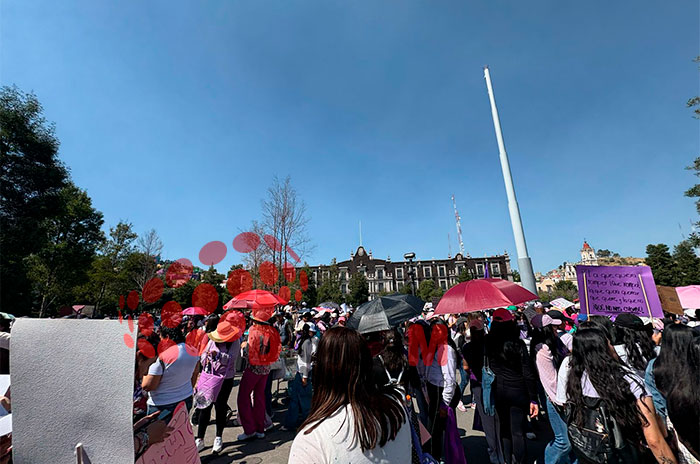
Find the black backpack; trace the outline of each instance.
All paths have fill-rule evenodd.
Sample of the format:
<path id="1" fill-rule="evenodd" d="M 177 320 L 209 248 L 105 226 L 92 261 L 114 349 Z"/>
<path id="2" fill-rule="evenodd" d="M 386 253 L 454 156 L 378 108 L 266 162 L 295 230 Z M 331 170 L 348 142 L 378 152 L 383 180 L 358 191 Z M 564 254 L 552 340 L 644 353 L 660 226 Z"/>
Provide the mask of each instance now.
<path id="1" fill-rule="evenodd" d="M 602 399 L 584 396 L 583 424 L 574 424 L 573 419 L 574 414 L 573 407 L 569 402 L 567 406 L 567 414 L 568 436 L 579 463 L 586 464 L 631 464 L 639 462 L 636 446 L 625 439 L 619 426 L 615 420 L 608 412 Z"/>

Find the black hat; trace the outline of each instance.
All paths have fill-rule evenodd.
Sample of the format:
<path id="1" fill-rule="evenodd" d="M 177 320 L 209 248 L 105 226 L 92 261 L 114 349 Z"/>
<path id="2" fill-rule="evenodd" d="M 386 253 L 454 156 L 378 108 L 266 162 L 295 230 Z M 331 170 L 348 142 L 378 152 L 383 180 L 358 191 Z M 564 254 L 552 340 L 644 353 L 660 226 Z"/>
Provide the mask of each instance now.
<path id="1" fill-rule="evenodd" d="M 623 313 L 616 317 L 614 324 L 618 326 L 640 331 L 645 329 L 645 325 L 641 318 L 633 314 L 627 313 Z"/>

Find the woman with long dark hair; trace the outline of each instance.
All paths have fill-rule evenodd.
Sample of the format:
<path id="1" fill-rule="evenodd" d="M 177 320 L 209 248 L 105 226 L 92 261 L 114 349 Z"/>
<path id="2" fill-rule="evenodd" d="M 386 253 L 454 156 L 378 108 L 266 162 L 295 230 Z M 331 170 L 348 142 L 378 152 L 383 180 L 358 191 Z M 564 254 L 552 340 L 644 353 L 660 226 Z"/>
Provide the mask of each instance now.
<path id="1" fill-rule="evenodd" d="M 525 440 L 527 415 L 531 418 L 537 417 L 539 410 L 537 399 L 538 394 L 535 374 L 524 342 L 520 337 L 520 331 L 511 312 L 501 308 L 494 311 L 490 333 L 486 337 L 486 354 L 491 369 L 495 375 L 494 403 L 500 424 L 501 439 L 505 463 L 519 464 L 525 462 L 527 449 Z"/>
<path id="2" fill-rule="evenodd" d="M 685 447 L 695 460 L 700 460 L 700 435 L 699 431 L 700 417 L 700 389 L 698 385 L 700 377 L 700 336 L 695 336 L 689 344 L 684 357 L 680 361 L 679 371 L 671 388 L 666 397 L 668 416 L 678 438 L 680 448 Z M 689 458 L 688 462 L 693 462 Z"/>
<path id="3" fill-rule="evenodd" d="M 572 448 L 568 436 L 567 427 L 560 411 L 562 405 L 558 404 L 556 398 L 557 381 L 558 371 L 568 351 L 555 331 L 555 327 L 563 323 L 563 320 L 555 319 L 546 314 L 538 314 L 533 317 L 531 321 L 532 328 L 531 332 L 530 355 L 533 363 L 536 367 L 540 380 L 545 392 L 547 413 L 554 436 L 553 440 L 547 445 L 544 451 L 545 463 L 560 464 L 569 463 L 573 461 Z"/>
<path id="4" fill-rule="evenodd" d="M 649 361 L 645 374 L 645 380 L 646 386 L 652 396 L 656 412 L 660 417 L 662 426 L 665 427 L 667 414 L 666 397 L 676 382 L 678 376 L 682 373 L 686 366 L 686 354 L 689 346 L 694 336 L 692 329 L 684 325 L 675 324 L 665 327 L 662 337 L 662 342 L 659 356 Z"/>
<path id="5" fill-rule="evenodd" d="M 613 420 L 620 432 L 615 439 L 627 444 L 616 448 L 617 458 L 620 463 L 633 463 L 640 462 L 641 444 L 644 439 L 658 462 L 664 464 L 673 464 L 677 462 L 664 438 L 656 420 L 653 403 L 644 386 L 644 382 L 635 372 L 620 361 L 602 329 L 596 328 L 585 328 L 578 331 L 574 336 L 571 356 L 563 362 L 558 375 L 563 378 L 566 390 L 558 394 L 559 400 L 563 396 L 570 408 L 569 425 L 584 428 L 586 413 L 598 399 L 609 417 Z M 580 462 L 587 462 L 587 457 L 576 450 Z M 613 434 L 615 427 L 607 432 Z"/>
<path id="6" fill-rule="evenodd" d="M 374 358 L 373 363 L 374 378 L 379 388 L 387 385 L 391 385 L 402 388 L 403 392 L 415 391 L 420 388 L 420 379 L 415 366 L 409 366 L 406 349 L 403 342 L 403 338 L 397 327 L 384 333 L 384 348 L 380 354 Z"/>
<path id="7" fill-rule="evenodd" d="M 482 395 L 482 370 L 484 362 L 485 346 L 485 335 L 483 322 L 477 318 L 472 318 L 469 324 L 470 340 L 462 346 L 462 354 L 467 365 L 467 370 L 469 373 L 469 384 L 472 397 L 472 401 L 476 406 L 475 421 L 477 413 L 482 426 L 487 442 L 487 450 L 491 464 L 502 464 L 504 461 L 502 449 L 500 442 L 500 434 L 498 421 L 496 416 L 491 416 L 485 413 Z"/>
<path id="8" fill-rule="evenodd" d="M 314 392 L 311 411 L 293 442 L 288 463 L 293 464 L 326 463 L 411 463 L 411 436 L 401 393 L 392 386 L 378 388 L 372 377 L 372 357 L 366 342 L 357 331 L 343 327 L 334 327 L 327 330 L 319 342 L 314 369 Z"/>
<path id="9" fill-rule="evenodd" d="M 650 360 L 656 357 L 655 345 L 642 320 L 638 316 L 627 313 L 618 315 L 614 322 L 614 328 L 613 337 L 615 350 L 623 363 L 627 364 L 639 376 L 643 378 L 645 371 Z"/>

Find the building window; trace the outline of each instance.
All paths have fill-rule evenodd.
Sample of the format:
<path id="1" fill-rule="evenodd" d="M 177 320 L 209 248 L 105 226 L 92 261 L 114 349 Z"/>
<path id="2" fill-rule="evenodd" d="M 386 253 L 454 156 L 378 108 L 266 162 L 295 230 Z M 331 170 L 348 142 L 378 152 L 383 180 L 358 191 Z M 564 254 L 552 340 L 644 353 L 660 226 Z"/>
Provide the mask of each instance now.
<path id="1" fill-rule="evenodd" d="M 440 286 L 442 289 L 443 290 L 447 290 L 447 281 L 445 280 L 440 280 Z"/>
<path id="2" fill-rule="evenodd" d="M 340 280 L 342 281 L 346 280 L 347 275 L 345 271 L 341 271 L 340 274 Z"/>
<path id="3" fill-rule="evenodd" d="M 484 277 L 484 264 L 482 263 L 476 263 L 477 276 L 481 278 L 482 277 Z"/>
<path id="4" fill-rule="evenodd" d="M 395 272 L 396 272 L 396 278 L 399 279 L 403 279 L 403 269 L 401 268 L 397 268 Z"/>
<path id="5" fill-rule="evenodd" d="M 383 279 L 384 277 L 384 273 L 383 269 L 377 269 L 376 273 L 377 279 Z"/>
<path id="6" fill-rule="evenodd" d="M 464 270 L 464 266 L 460 265 L 457 265 L 456 270 L 457 275 L 460 275 L 463 271 Z"/>
<path id="7" fill-rule="evenodd" d="M 377 285 L 377 291 L 379 292 L 383 292 L 384 290 L 384 284 L 383 282 L 379 282 Z"/>
<path id="8" fill-rule="evenodd" d="M 329 271 L 323 271 L 323 278 L 324 280 L 328 280 L 329 278 Z"/>
<path id="9" fill-rule="evenodd" d="M 500 268 L 500 264 L 498 263 L 491 263 L 491 272 L 492 276 L 499 276 L 501 275 Z"/>
<path id="10" fill-rule="evenodd" d="M 439 277 L 445 277 L 446 273 L 445 272 L 445 266 L 439 266 L 438 269 L 438 273 Z"/>
<path id="11" fill-rule="evenodd" d="M 346 284 L 342 284 L 341 286 L 341 290 L 342 294 L 346 294 L 347 292 L 347 286 Z"/>
<path id="12" fill-rule="evenodd" d="M 430 267 L 423 267 L 423 273 L 424 277 L 428 278 L 432 277 L 432 271 Z"/>

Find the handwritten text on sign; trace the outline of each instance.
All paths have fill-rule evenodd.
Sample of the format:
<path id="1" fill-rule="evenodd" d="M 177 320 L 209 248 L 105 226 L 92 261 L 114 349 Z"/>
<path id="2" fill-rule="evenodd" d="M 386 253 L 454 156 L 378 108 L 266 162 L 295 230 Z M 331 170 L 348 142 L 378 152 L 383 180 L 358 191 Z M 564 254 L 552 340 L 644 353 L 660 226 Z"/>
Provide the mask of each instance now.
<path id="1" fill-rule="evenodd" d="M 195 444 L 192 427 L 189 421 L 187 411 L 183 402 L 176 407 L 171 420 L 168 425 L 174 429 L 168 438 L 163 442 L 150 446 L 135 464 L 200 464 L 200 459 Z"/>
<path id="2" fill-rule="evenodd" d="M 581 313 L 605 315 L 615 315 L 625 313 L 630 313 L 642 317 L 663 317 L 663 313 L 651 270 L 648 266 L 576 266 L 577 275 L 581 305 Z"/>

